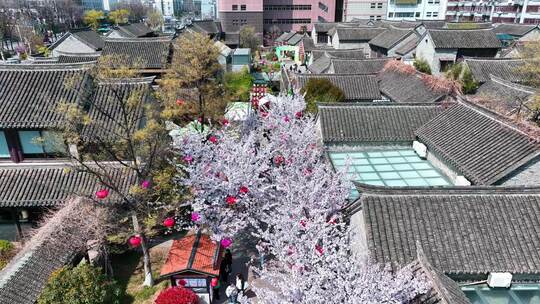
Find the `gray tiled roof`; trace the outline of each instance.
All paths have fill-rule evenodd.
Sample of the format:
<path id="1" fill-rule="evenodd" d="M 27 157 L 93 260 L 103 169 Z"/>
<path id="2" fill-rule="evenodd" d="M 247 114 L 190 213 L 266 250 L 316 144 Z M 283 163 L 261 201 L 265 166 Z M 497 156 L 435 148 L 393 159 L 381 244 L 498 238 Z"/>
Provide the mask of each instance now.
<path id="1" fill-rule="evenodd" d="M 60 204 L 73 195 L 79 195 L 93 198 L 94 193 L 102 187 L 94 175 L 78 171 L 73 169 L 69 169 L 69 164 L 58 164 L 54 165 L 42 165 L 38 166 L 26 165 L 19 165 L 0 167 L 0 208 L 15 207 L 51 207 Z M 107 170 L 111 179 L 117 185 L 127 194 L 130 186 L 136 184 L 136 177 L 125 169 L 109 167 Z M 118 201 L 119 197 L 111 191 L 111 195 L 105 200 L 108 202 Z"/>
<path id="2" fill-rule="evenodd" d="M 420 74 L 415 74 L 411 75 L 394 71 L 383 71 L 377 75 L 379 82 L 380 90 L 382 94 L 394 102 L 407 103 L 423 103 L 436 102 L 442 100 L 445 96 L 445 94 L 433 91 L 427 86 L 421 78 Z"/>
<path id="3" fill-rule="evenodd" d="M 405 265 L 414 260 L 417 254 L 417 242 L 421 246 L 427 259 L 437 269 L 451 278 L 459 280 L 474 279 L 486 279 L 489 272 L 511 272 L 518 281 L 520 275 L 540 275 L 540 235 L 537 224 L 540 219 L 540 188 L 467 187 L 455 188 L 389 188 L 356 184 L 362 197 L 354 204 L 361 204 L 362 208 L 369 251 L 371 256 L 378 262 Z"/>
<path id="4" fill-rule="evenodd" d="M 430 286 L 429 291 L 413 300 L 411 304 L 471 304 L 471 303 L 458 284 L 439 270 L 435 268 L 430 264 L 421 247 L 417 243 L 417 259 L 407 266 L 412 270 L 415 277 L 426 280 Z"/>
<path id="5" fill-rule="evenodd" d="M 312 73 L 317 74 L 322 74 L 327 72 L 331 65 L 331 60 L 329 56 L 323 53 L 322 56 L 321 56 L 317 58 L 308 66 L 308 70 Z"/>
<path id="6" fill-rule="evenodd" d="M 364 51 L 363 49 L 337 49 L 339 50 L 333 49 L 326 49 L 324 50 L 313 50 L 312 55 L 314 59 L 315 60 L 325 55 L 329 58 L 344 59 L 363 59 L 365 58 Z"/>
<path id="7" fill-rule="evenodd" d="M 134 24 L 124 25 L 119 26 L 116 28 L 120 31 L 121 35 L 127 38 L 135 38 L 148 37 L 152 35 L 153 34 L 153 30 L 151 29 L 143 23 L 132 23 Z"/>
<path id="8" fill-rule="evenodd" d="M 409 29 L 391 28 L 381 33 L 369 41 L 369 44 L 382 48 L 386 49 L 390 49 L 392 48 L 408 36 L 412 34 L 413 30 Z"/>
<path id="9" fill-rule="evenodd" d="M 92 99 L 89 104 L 88 115 L 92 122 L 83 126 L 82 133 L 82 138 L 88 141 L 94 140 L 99 141 L 108 141 L 117 138 L 124 138 L 126 135 L 125 127 L 129 124 L 132 133 L 142 126 L 145 119 L 144 114 L 144 105 L 153 102 L 151 83 L 154 77 L 147 78 L 125 79 L 111 79 L 106 82 L 100 82 L 94 90 Z M 136 93 L 139 101 L 137 105 L 131 104 L 128 108 L 128 112 L 124 114 L 121 110 L 128 103 L 128 99 Z"/>
<path id="10" fill-rule="evenodd" d="M 489 48 L 494 49 L 501 48 L 502 44 L 496 36 L 494 31 L 491 29 L 467 30 L 458 30 L 436 29 L 429 29 L 428 32 L 432 39 L 436 49 L 476 49 Z"/>
<path id="11" fill-rule="evenodd" d="M 0 128 L 44 128 L 57 127 L 64 122 L 64 114 L 59 112 L 57 107 L 61 102 L 72 103 L 77 103 L 81 101 L 82 95 L 77 93 L 77 88 L 81 88 L 89 76 L 89 65 L 79 64 L 68 65 L 64 64 L 40 64 L 36 65 L 0 65 L 0 72 L 0 120 Z M 75 90 L 66 89 L 66 81 L 75 79 L 74 86 Z"/>
<path id="12" fill-rule="evenodd" d="M 507 81 L 497 77 L 491 76 L 491 79 L 486 82 L 479 87 L 473 97 L 477 97 L 481 99 L 487 99 L 491 103 L 496 102 L 497 112 L 509 115 L 514 114 L 522 105 L 521 114 L 525 113 L 528 111 L 527 107 L 532 97 L 540 92 L 540 90 L 530 87 L 521 85 Z"/>
<path id="13" fill-rule="evenodd" d="M 95 50 L 98 51 L 102 49 L 104 45 L 104 41 L 102 36 L 92 30 L 80 30 L 78 31 L 72 31 L 71 34 L 76 37 L 80 40 L 84 42 Z"/>
<path id="14" fill-rule="evenodd" d="M 323 141 L 327 143 L 334 142 L 363 142 L 367 143 L 404 142 L 412 142 L 415 138 L 414 131 L 444 110 L 441 106 L 433 104 L 422 104 L 370 103 L 336 103 L 334 104 L 320 104 L 318 113 L 322 132 Z"/>
<path id="15" fill-rule="evenodd" d="M 400 55 L 405 55 L 414 50 L 415 50 L 421 38 L 421 36 L 417 33 L 415 32 L 411 35 L 410 35 L 403 40 L 401 45 L 395 49 L 395 52 Z"/>
<path id="16" fill-rule="evenodd" d="M 368 41 L 372 39 L 386 30 L 383 28 L 361 27 L 356 28 L 340 27 L 336 27 L 335 29 L 341 42 L 352 41 Z"/>
<path id="17" fill-rule="evenodd" d="M 336 74 L 376 74 L 380 72 L 388 61 L 393 60 L 392 58 L 375 58 L 373 59 L 352 60 L 344 59 L 331 59 L 331 70 Z"/>
<path id="18" fill-rule="evenodd" d="M 220 23 L 219 25 L 218 22 L 211 20 L 200 20 L 198 21 L 194 21 L 193 20 L 192 25 L 195 31 L 202 33 L 211 34 L 215 35 L 221 33 Z"/>
<path id="19" fill-rule="evenodd" d="M 342 90 L 345 95 L 345 101 L 370 101 L 376 99 L 380 99 L 381 96 L 379 90 L 376 77 L 371 75 L 348 75 L 326 74 L 297 74 L 298 84 L 299 88 L 303 88 L 309 79 L 318 78 L 327 79 Z"/>
<path id="20" fill-rule="evenodd" d="M 469 68 L 475 80 L 481 83 L 488 81 L 491 75 L 513 82 L 522 82 L 526 79 L 524 74 L 519 71 L 519 67 L 523 66 L 524 61 L 520 59 L 513 59 L 495 58 L 491 59 L 483 58 L 466 58 L 464 61 Z"/>
<path id="21" fill-rule="evenodd" d="M 316 49 L 315 43 L 311 37 L 306 36 L 302 38 L 302 42 L 303 46 L 305 52 L 311 52 L 311 51 Z"/>
<path id="22" fill-rule="evenodd" d="M 124 56 L 133 62 L 142 61 L 144 65 L 144 68 L 153 69 L 159 69 L 164 68 L 168 61 L 170 56 L 171 46 L 171 37 L 160 37 L 156 38 L 145 38 L 123 39 L 105 39 L 105 45 L 102 52 L 102 56 L 106 56 L 110 55 L 115 56 Z"/>
<path id="23" fill-rule="evenodd" d="M 483 185 L 490 185 L 497 182 L 540 154 L 539 146 L 533 142 L 531 138 L 522 132 L 498 119 L 496 115 L 480 109 L 464 102 L 460 103 L 443 112 L 415 132 L 419 140 L 446 163 L 460 172 L 474 184 Z"/>
<path id="24" fill-rule="evenodd" d="M 508 34 L 514 36 L 520 37 L 539 27 L 537 25 L 523 24 L 500 24 L 494 28 L 494 32 L 498 34 Z"/>
<path id="25" fill-rule="evenodd" d="M 95 62 L 99 59 L 99 55 L 91 56 L 74 56 L 60 55 L 57 62 L 60 63 L 76 63 L 91 62 Z"/>

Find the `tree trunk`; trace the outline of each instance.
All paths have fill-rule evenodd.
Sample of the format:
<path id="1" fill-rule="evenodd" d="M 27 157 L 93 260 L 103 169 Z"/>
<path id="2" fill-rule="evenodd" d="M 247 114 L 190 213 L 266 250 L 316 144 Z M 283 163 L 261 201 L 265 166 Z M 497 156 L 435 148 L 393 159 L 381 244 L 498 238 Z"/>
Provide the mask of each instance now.
<path id="1" fill-rule="evenodd" d="M 132 216 L 133 225 L 135 233 L 139 235 L 141 238 L 141 247 L 143 254 L 143 259 L 145 278 L 143 284 L 143 286 L 152 286 L 154 285 L 154 281 L 152 276 L 151 265 L 150 255 L 149 252 L 144 235 L 141 229 L 140 228 L 137 217 L 134 213 Z"/>

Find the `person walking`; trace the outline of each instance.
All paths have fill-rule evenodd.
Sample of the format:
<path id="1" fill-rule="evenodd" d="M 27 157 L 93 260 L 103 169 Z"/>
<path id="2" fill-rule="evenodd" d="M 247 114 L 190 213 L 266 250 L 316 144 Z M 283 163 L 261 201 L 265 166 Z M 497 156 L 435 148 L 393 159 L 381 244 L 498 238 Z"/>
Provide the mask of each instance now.
<path id="1" fill-rule="evenodd" d="M 245 291 L 245 290 L 247 287 L 247 283 L 244 278 L 242 274 L 241 273 L 237 273 L 236 278 L 236 287 L 238 290 L 240 295 L 240 292 L 243 296 Z"/>
<path id="2" fill-rule="evenodd" d="M 238 290 L 235 285 L 235 283 L 231 282 L 229 286 L 227 288 L 225 292 L 228 299 L 229 303 L 237 303 L 238 291 Z"/>
<path id="3" fill-rule="evenodd" d="M 228 282 L 229 275 L 231 274 L 232 270 L 232 254 L 230 250 L 226 249 L 223 260 L 222 261 L 220 267 L 221 280 L 225 283 L 227 284 Z"/>

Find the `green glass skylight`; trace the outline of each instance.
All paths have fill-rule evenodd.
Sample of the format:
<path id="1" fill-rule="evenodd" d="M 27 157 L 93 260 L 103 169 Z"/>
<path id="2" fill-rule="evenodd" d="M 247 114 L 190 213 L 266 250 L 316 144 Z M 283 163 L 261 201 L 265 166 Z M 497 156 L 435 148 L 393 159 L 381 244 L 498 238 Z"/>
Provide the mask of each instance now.
<path id="1" fill-rule="evenodd" d="M 361 151 L 329 152 L 329 154 L 336 171 L 344 170 L 348 159 L 349 163 L 348 174 L 352 180 L 372 185 L 389 186 L 446 186 L 451 184 L 447 178 L 438 169 L 434 167 L 426 160 L 422 159 L 411 149 L 391 149 L 393 150 Z M 351 198 L 358 198 L 358 193 L 354 187 L 351 191 Z"/>
<path id="2" fill-rule="evenodd" d="M 491 288 L 485 284 L 480 285 L 468 286 L 461 287 L 463 291 L 470 300 L 472 304 L 540 304 L 540 284 L 514 284 L 509 288 Z"/>

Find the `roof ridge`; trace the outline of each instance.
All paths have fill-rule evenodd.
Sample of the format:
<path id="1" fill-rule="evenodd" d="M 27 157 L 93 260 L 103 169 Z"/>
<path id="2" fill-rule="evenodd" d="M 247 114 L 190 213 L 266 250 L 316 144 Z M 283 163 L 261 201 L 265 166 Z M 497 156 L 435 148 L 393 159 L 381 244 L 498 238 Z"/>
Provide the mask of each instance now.
<path id="1" fill-rule="evenodd" d="M 354 186 L 356 187 L 361 194 L 361 196 L 368 195 L 407 196 L 405 195 L 414 196 L 420 195 L 425 196 L 438 196 L 442 195 L 447 196 L 460 195 L 458 196 L 469 195 L 540 195 L 540 186 L 511 186 L 507 187 L 499 186 L 446 186 L 424 187 L 411 187 L 409 186 L 399 187 L 377 186 L 353 181 Z"/>
<path id="2" fill-rule="evenodd" d="M 172 41 L 172 36 L 161 36 L 157 37 L 150 37 L 130 38 L 124 38 L 126 37 L 118 38 L 112 38 L 108 37 L 104 38 L 105 43 L 106 42 L 167 42 Z"/>
<path id="3" fill-rule="evenodd" d="M 389 102 L 366 102 L 368 103 L 362 102 L 350 102 L 328 103 L 317 103 L 318 106 L 327 107 L 344 107 L 348 106 L 359 107 L 381 107 L 385 106 L 396 107 L 422 107 L 420 106 L 429 107 L 442 107 L 442 105 L 438 103 L 429 102 L 419 103 L 400 103 L 388 101 Z"/>
<path id="4" fill-rule="evenodd" d="M 526 93 L 533 94 L 539 91 L 539 89 L 534 88 L 530 86 L 527 86 L 516 83 L 514 83 L 510 81 L 504 80 L 504 79 L 491 74 L 489 74 L 491 80 L 497 83 L 513 89 L 521 91 Z"/>
<path id="5" fill-rule="evenodd" d="M 504 116 L 498 113 L 470 102 L 462 98 L 458 98 L 457 104 L 464 106 L 479 113 L 484 116 L 511 129 L 531 139 L 536 140 L 535 138 L 521 130 L 517 126 L 510 122 L 506 120 Z"/>
<path id="6" fill-rule="evenodd" d="M 126 78 L 110 78 L 104 79 L 99 81 L 99 85 L 116 84 L 139 84 L 146 83 L 150 84 L 155 78 L 155 76 L 150 76 L 146 77 Z"/>
<path id="7" fill-rule="evenodd" d="M 68 63 L 49 62 L 51 63 L 32 64 L 34 63 L 27 64 L 23 63 L 24 64 L 0 64 L 0 70 L 11 70 L 9 71 L 18 70 L 24 71 L 33 70 L 37 70 L 35 71 L 42 70 L 50 71 L 65 70 L 67 71 L 72 70 L 86 70 L 90 68 L 90 67 L 94 65 L 92 62 Z"/>

